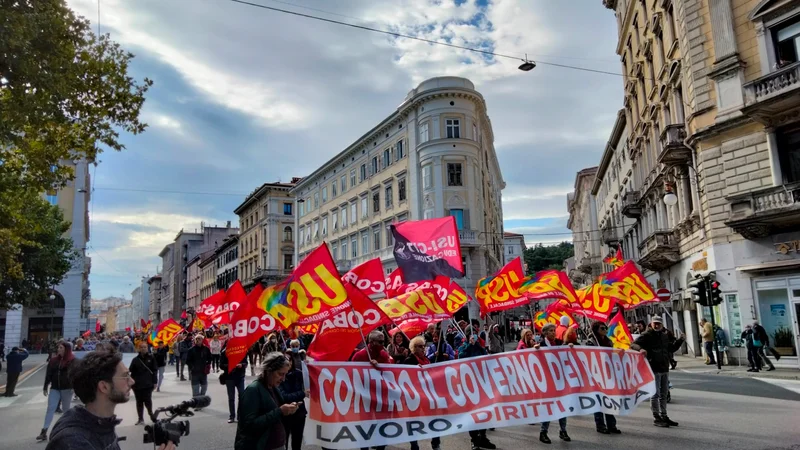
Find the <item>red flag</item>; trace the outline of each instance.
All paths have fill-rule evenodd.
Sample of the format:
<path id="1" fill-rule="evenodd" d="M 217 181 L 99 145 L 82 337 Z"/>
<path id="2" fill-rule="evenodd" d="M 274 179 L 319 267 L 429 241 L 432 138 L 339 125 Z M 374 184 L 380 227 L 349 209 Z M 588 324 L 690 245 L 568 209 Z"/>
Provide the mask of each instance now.
<path id="1" fill-rule="evenodd" d="M 620 348 L 626 350 L 630 348 L 630 346 L 633 341 L 632 336 L 628 328 L 622 311 L 620 310 L 608 324 L 607 336 L 612 342 L 615 348 Z"/>
<path id="2" fill-rule="evenodd" d="M 614 298 L 610 295 L 612 292 L 607 284 L 595 283 L 585 288 L 581 289 L 576 292 L 578 299 L 579 307 L 572 307 L 575 312 L 585 315 L 589 319 L 601 321 L 607 321 L 616 302 Z"/>
<path id="3" fill-rule="evenodd" d="M 428 318 L 426 319 L 413 319 L 404 321 L 400 323 L 394 328 L 387 332 L 393 337 L 397 332 L 401 332 L 410 338 L 414 337 L 425 331 L 430 324 L 435 324 L 442 321 Z"/>
<path id="4" fill-rule="evenodd" d="M 603 274 L 600 284 L 604 285 L 604 290 L 608 296 L 613 298 L 623 305 L 633 307 L 643 304 L 653 302 L 659 302 L 653 289 L 635 265 L 634 262 L 629 260 L 620 267 L 611 272 Z"/>
<path id="5" fill-rule="evenodd" d="M 212 324 L 217 325 L 230 324 L 230 313 L 234 311 L 240 307 L 241 303 L 247 299 L 247 295 L 239 280 L 236 280 L 227 291 L 224 302 L 216 308 L 217 310 L 210 318 Z"/>
<path id="6" fill-rule="evenodd" d="M 147 326 L 147 322 L 142 318 L 140 318 L 140 327 L 141 329 L 145 329 Z"/>
<path id="7" fill-rule="evenodd" d="M 97 333 L 101 332 L 101 325 L 99 321 L 100 320 L 96 320 L 96 324 L 95 329 Z"/>
<path id="8" fill-rule="evenodd" d="M 177 336 L 184 331 L 184 328 L 179 325 L 175 320 L 170 318 L 162 322 L 155 330 L 155 337 L 152 339 L 154 344 L 158 341 L 162 342 L 167 345 Z"/>
<path id="9" fill-rule="evenodd" d="M 520 292 L 525 294 L 529 299 L 549 299 L 554 298 L 566 300 L 572 308 L 577 308 L 579 304 L 576 293 L 573 286 L 566 273 L 562 271 L 550 270 L 544 270 L 525 278 L 520 288 Z"/>
<path id="10" fill-rule="evenodd" d="M 126 327 L 125 330 L 126 332 L 130 332 L 131 331 L 131 327 Z"/>
<path id="11" fill-rule="evenodd" d="M 385 293 L 387 297 L 393 297 L 399 294 L 399 289 L 404 283 L 401 268 L 397 268 L 389 274 L 385 280 Z"/>
<path id="12" fill-rule="evenodd" d="M 343 283 L 352 283 L 359 289 L 369 296 L 375 296 L 384 295 L 386 288 L 386 280 L 383 267 L 380 258 L 375 258 L 367 261 L 347 272 L 342 278 Z"/>
<path id="13" fill-rule="evenodd" d="M 181 319 L 187 319 L 187 314 L 186 310 L 183 310 L 183 311 L 181 315 Z"/>
<path id="14" fill-rule="evenodd" d="M 229 371 L 233 370 L 237 364 L 242 361 L 250 347 L 265 334 L 281 329 L 280 324 L 269 314 L 259 308 L 258 301 L 262 294 L 286 289 L 286 284 L 282 283 L 275 286 L 268 287 L 265 291 L 259 283 L 250 293 L 239 308 L 234 311 L 231 321 L 231 336 L 227 344 L 226 352 L 229 362 Z"/>
<path id="15" fill-rule="evenodd" d="M 351 284 L 346 284 L 345 289 L 350 300 L 350 304 L 348 308 L 325 320 L 321 324 L 318 332 L 308 349 L 308 356 L 317 361 L 347 361 L 362 338 L 379 326 L 391 323 L 391 319 L 360 290 Z"/>
<path id="16" fill-rule="evenodd" d="M 91 335 L 91 331 L 89 330 L 88 330 L 82 334 L 82 337 L 87 338 Z"/>
<path id="17" fill-rule="evenodd" d="M 226 293 L 224 290 L 220 290 L 208 297 L 199 304 L 196 310 L 197 317 L 207 323 L 211 321 L 211 316 L 216 313 L 218 308 L 226 300 Z"/>
<path id="18" fill-rule="evenodd" d="M 431 280 L 440 275 L 452 278 L 463 278 L 464 272 L 458 230 L 455 217 L 449 216 L 443 218 L 404 222 L 396 224 L 390 226 L 395 241 L 394 250 L 395 259 L 404 276 L 405 282 L 416 282 L 424 280 Z"/>
<path id="19" fill-rule="evenodd" d="M 522 293 L 520 288 L 524 277 L 524 273 L 521 258 L 517 257 L 502 268 L 495 275 L 479 280 L 476 289 L 475 294 L 481 309 L 481 316 L 486 315 L 487 313 L 509 309 L 528 304 L 530 300 Z"/>

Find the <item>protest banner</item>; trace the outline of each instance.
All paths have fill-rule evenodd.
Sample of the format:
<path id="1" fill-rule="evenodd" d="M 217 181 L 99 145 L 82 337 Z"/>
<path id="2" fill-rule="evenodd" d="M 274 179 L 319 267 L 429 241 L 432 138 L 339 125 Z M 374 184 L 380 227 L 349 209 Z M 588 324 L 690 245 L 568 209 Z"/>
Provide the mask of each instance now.
<path id="1" fill-rule="evenodd" d="M 386 288 L 386 281 L 382 264 L 380 258 L 374 258 L 363 263 L 349 271 L 342 277 L 342 282 L 353 284 L 371 298 L 376 297 L 381 297 L 385 294 Z"/>
<path id="2" fill-rule="evenodd" d="M 479 279 L 475 294 L 481 309 L 481 315 L 486 315 L 487 313 L 509 309 L 528 304 L 530 300 L 519 291 L 524 275 L 523 266 L 519 256 L 501 268 L 495 275 Z"/>
<path id="3" fill-rule="evenodd" d="M 539 423 L 569 416 L 584 415 L 600 412 L 626 416 L 655 393 L 654 376 L 644 355 L 634 352 L 594 347 L 552 347 L 491 355 L 422 366 L 381 365 L 379 370 L 366 363 L 337 362 L 313 363 L 308 365 L 311 392 L 304 436 L 307 444 L 334 449 L 345 449 L 392 445 L 481 429 Z"/>
<path id="4" fill-rule="evenodd" d="M 464 270 L 458 231 L 455 217 L 449 216 L 442 218 L 403 222 L 392 224 L 390 228 L 395 241 L 393 252 L 398 266 L 402 271 L 403 278 L 406 283 L 431 280 L 440 275 L 452 278 L 463 278 Z"/>

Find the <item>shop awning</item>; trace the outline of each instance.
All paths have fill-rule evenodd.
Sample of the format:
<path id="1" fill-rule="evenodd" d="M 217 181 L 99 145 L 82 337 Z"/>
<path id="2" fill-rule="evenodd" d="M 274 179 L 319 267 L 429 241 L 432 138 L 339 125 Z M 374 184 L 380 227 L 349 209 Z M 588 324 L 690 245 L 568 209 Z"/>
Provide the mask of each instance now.
<path id="1" fill-rule="evenodd" d="M 741 272 L 764 271 L 786 269 L 796 267 L 800 267 L 800 259 L 794 259 L 790 260 L 787 260 L 770 262 L 759 264 L 737 267 L 736 270 Z"/>

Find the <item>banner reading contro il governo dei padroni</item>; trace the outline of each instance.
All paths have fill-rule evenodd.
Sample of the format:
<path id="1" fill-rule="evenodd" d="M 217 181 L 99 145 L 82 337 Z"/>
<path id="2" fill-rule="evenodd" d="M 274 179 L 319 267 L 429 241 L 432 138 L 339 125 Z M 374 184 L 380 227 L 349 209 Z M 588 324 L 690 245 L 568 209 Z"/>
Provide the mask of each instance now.
<path id="1" fill-rule="evenodd" d="M 366 363 L 334 362 L 309 364 L 310 388 L 309 412 L 304 435 L 307 443 L 333 449 L 344 449 L 401 443 L 481 429 L 536 423 L 571 416 L 601 412 L 624 416 L 655 393 L 654 376 L 644 356 L 636 352 L 590 347 L 560 347 L 524 350 L 423 366 L 382 365 L 377 369 Z"/>

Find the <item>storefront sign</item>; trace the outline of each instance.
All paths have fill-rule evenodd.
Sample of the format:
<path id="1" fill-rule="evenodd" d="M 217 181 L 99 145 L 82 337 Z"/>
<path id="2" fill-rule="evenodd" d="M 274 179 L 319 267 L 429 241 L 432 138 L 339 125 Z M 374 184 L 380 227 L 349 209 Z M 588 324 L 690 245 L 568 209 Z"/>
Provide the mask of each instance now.
<path id="1" fill-rule="evenodd" d="M 704 271 L 708 270 L 708 265 L 707 258 L 703 258 L 698 260 L 692 263 L 692 270 L 695 271 Z"/>
<path id="2" fill-rule="evenodd" d="M 773 244 L 776 249 L 776 253 L 784 254 L 785 255 L 793 252 L 797 253 L 800 252 L 800 240 L 791 241 L 780 243 Z"/>

